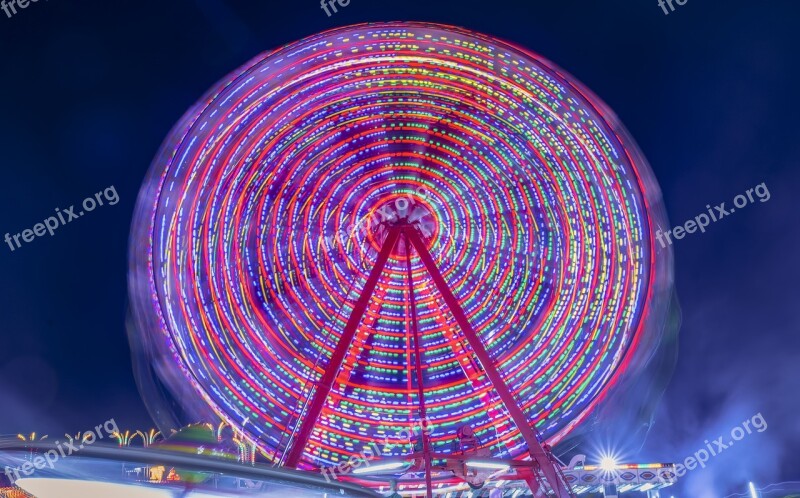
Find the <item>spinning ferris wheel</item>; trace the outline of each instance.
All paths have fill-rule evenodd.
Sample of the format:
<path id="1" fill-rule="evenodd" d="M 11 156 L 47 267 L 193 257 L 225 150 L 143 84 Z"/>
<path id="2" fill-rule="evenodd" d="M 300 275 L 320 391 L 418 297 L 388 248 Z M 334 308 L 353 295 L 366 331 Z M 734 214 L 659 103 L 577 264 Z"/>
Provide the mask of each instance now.
<path id="1" fill-rule="evenodd" d="M 151 354 L 153 369 L 185 421 L 212 415 L 236 427 L 274 464 L 317 469 L 338 463 L 424 419 L 432 430 L 416 449 L 397 444 L 388 456 L 417 455 L 424 459 L 430 493 L 431 467 L 455 453 L 454 444 L 467 426 L 481 454 L 500 459 L 536 462 L 532 472 L 560 497 L 570 493 L 548 451 L 584 421 L 625 375 L 630 375 L 653 348 L 649 337 L 660 332 L 668 293 L 670 255 L 652 244 L 654 230 L 665 223 L 659 192 L 645 159 L 612 113 L 592 93 L 547 60 L 511 44 L 458 28 L 418 23 L 362 24 L 325 32 L 259 56 L 215 86 L 172 130 L 141 192 L 133 234 L 131 287 L 141 346 Z"/>

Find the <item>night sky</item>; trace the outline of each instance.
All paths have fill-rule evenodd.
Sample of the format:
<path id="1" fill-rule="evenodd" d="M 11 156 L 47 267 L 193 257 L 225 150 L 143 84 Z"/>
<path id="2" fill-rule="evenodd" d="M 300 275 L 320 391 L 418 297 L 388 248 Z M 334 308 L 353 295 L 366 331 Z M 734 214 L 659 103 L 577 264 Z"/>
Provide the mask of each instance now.
<path id="1" fill-rule="evenodd" d="M 133 379 L 126 329 L 128 236 L 137 193 L 153 156 L 172 125 L 213 83 L 261 52 L 331 27 L 368 21 L 417 20 L 458 25 L 511 41 L 551 59 L 589 87 L 617 113 L 649 160 L 662 189 L 670 223 L 677 225 L 764 182 L 771 199 L 755 203 L 674 244 L 676 285 L 682 313 L 678 362 L 644 447 L 624 450 L 623 460 L 680 461 L 760 412 L 769 429 L 753 433 L 687 476 L 673 495 L 700 498 L 743 492 L 748 479 L 761 485 L 800 478 L 800 222 L 797 191 L 800 187 L 800 102 L 795 94 L 800 80 L 800 4 L 791 0 L 764 2 L 692 0 L 666 16 L 655 0 L 509 1 L 406 0 L 399 2 L 355 0 L 328 18 L 315 0 L 267 1 L 221 0 L 41 0 L 9 19 L 0 11 L 3 77 L 0 86 L 0 236 L 30 228 L 55 212 L 114 185 L 120 199 L 13 251 L 4 242 L 0 249 L 0 434 L 79 432 L 114 417 L 121 428 L 142 429 L 152 426 Z"/>

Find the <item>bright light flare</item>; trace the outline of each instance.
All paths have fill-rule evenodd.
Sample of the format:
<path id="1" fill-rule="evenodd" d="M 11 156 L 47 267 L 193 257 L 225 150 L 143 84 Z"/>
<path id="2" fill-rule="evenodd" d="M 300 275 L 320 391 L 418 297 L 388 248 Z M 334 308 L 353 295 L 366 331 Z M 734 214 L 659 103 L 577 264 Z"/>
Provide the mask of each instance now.
<path id="1" fill-rule="evenodd" d="M 616 459 L 612 456 L 603 456 L 600 461 L 600 468 L 606 472 L 610 472 L 615 471 L 618 467 L 618 463 Z"/>
<path id="2" fill-rule="evenodd" d="M 749 482 L 749 489 L 751 497 L 752 498 L 758 498 L 758 495 L 754 485 L 753 482 Z"/>

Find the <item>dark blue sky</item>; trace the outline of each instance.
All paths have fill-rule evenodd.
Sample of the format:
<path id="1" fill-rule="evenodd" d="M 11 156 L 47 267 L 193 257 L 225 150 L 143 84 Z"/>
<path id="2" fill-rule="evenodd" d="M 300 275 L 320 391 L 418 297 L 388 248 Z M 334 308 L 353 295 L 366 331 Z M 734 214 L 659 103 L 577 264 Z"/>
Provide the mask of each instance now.
<path id="1" fill-rule="evenodd" d="M 9 19 L 0 11 L 3 77 L 0 86 L 0 235 L 28 228 L 61 208 L 114 184 L 121 200 L 13 252 L 4 244 L 0 250 L 0 433 L 80 431 L 114 417 L 121 427 L 145 427 L 149 419 L 134 384 L 125 329 L 128 232 L 138 189 L 153 156 L 171 126 L 213 83 L 258 53 L 327 28 L 364 21 L 421 20 L 459 25 L 510 40 L 545 56 L 576 76 L 614 109 L 646 154 L 662 187 L 670 222 L 680 223 L 765 181 L 771 195 L 769 202 L 756 203 L 675 244 L 677 290 L 683 312 L 678 366 L 659 408 L 651 435 L 641 450 L 624 455 L 627 459 L 680 461 L 759 412 L 770 425 L 764 433 L 754 433 L 710 462 L 710 467 L 690 472 L 677 496 L 712 497 L 751 478 L 762 484 L 799 477 L 800 393 L 800 219 L 796 202 L 800 179 L 800 105 L 796 96 L 800 74 L 799 4 L 790 0 L 766 2 L 692 0 L 667 17 L 654 0 L 509 1 L 355 0 L 329 19 L 315 1 L 165 0 L 41 0 Z"/>

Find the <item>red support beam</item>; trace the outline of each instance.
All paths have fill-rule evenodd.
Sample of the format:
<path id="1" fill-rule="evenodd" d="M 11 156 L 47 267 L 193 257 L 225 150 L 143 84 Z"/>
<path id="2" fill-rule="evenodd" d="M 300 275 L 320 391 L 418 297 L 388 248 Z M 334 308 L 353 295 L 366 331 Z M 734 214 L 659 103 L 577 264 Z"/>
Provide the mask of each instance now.
<path id="1" fill-rule="evenodd" d="M 339 340 L 320 380 L 306 411 L 304 417 L 301 412 L 302 423 L 290 447 L 284 464 L 289 467 L 296 468 L 303 454 L 305 447 L 322 410 L 347 352 L 350 347 L 359 324 L 361 321 L 388 259 L 398 240 L 402 229 L 398 227 L 391 227 L 384 242 L 375 264 L 357 301 Z"/>
<path id="2" fill-rule="evenodd" d="M 419 402 L 419 413 L 421 426 L 428 427 L 427 415 L 424 397 L 424 388 L 421 355 L 421 337 L 418 330 L 417 319 L 416 304 L 411 263 L 411 247 L 409 243 L 408 235 L 405 232 L 412 229 L 404 230 L 404 238 L 406 243 L 406 261 L 410 308 L 410 312 L 412 332 L 414 339 L 415 357 L 415 368 L 416 372 Z M 423 429 L 420 435 L 423 443 L 423 452 L 425 469 L 426 491 L 427 498 L 432 498 L 431 453 L 430 442 L 428 436 Z"/>
<path id="3" fill-rule="evenodd" d="M 514 397 L 470 323 L 460 304 L 441 274 L 425 244 L 415 229 L 409 229 L 405 232 L 411 243 L 416 249 L 422 261 L 442 295 L 493 386 L 500 397 L 526 443 L 531 456 L 539 465 L 545 478 L 557 497 L 564 498 L 573 496 L 566 485 L 559 477 L 557 469 L 537 439 L 524 413 L 517 403 Z"/>

